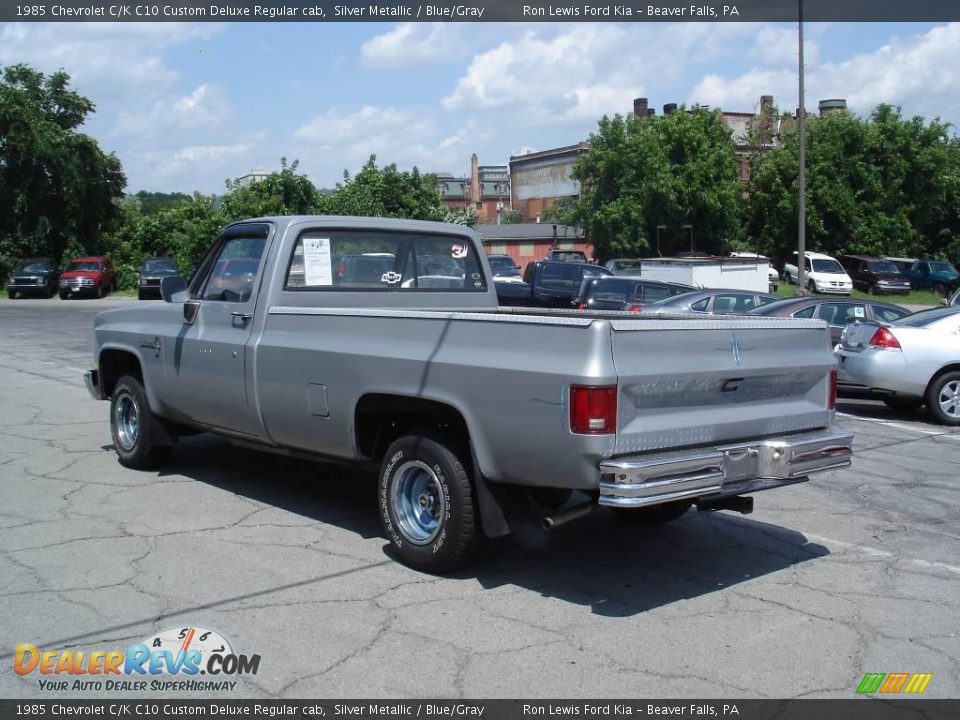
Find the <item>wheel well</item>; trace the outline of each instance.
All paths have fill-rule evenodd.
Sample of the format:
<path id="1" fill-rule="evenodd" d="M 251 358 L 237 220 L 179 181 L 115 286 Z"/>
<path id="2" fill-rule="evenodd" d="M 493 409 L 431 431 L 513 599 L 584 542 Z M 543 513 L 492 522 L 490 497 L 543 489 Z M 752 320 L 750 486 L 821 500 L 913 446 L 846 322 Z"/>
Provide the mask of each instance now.
<path id="1" fill-rule="evenodd" d="M 100 356 L 99 363 L 100 380 L 104 395 L 110 397 L 117 380 L 124 375 L 134 375 L 142 384 L 143 380 L 142 372 L 138 358 L 130 352 L 119 350 L 103 350 Z"/>
<path id="2" fill-rule="evenodd" d="M 367 394 L 360 399 L 355 409 L 355 436 L 356 446 L 361 455 L 375 461 L 381 460 L 390 444 L 397 438 L 415 428 L 428 428 L 437 430 L 445 435 L 468 442 L 469 435 L 466 423 L 461 413 L 452 406 L 440 402 L 419 398 L 382 394 Z"/>
<path id="3" fill-rule="evenodd" d="M 928 392 L 930 388 L 937 379 L 943 375 L 950 372 L 960 371 L 960 363 L 952 363 L 954 364 L 947 365 L 939 369 L 931 378 L 926 389 Z"/>

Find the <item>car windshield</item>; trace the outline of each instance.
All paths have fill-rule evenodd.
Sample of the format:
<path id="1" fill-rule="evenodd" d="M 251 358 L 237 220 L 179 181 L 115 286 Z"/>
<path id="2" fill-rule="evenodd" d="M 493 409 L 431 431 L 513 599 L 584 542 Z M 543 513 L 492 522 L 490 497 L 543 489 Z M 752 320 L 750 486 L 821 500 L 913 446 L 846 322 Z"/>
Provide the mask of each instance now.
<path id="1" fill-rule="evenodd" d="M 960 306 L 947 306 L 922 310 L 893 322 L 892 325 L 914 327 L 925 327 L 933 323 L 946 317 L 960 313 Z"/>
<path id="2" fill-rule="evenodd" d="M 899 270 L 893 263 L 886 261 L 872 261 L 867 263 L 868 270 L 875 273 L 883 273 L 900 274 Z"/>
<path id="3" fill-rule="evenodd" d="M 512 259 L 505 257 L 487 257 L 492 270 L 496 273 L 500 273 L 504 271 L 511 271 L 518 274 L 518 269 Z"/>
<path id="4" fill-rule="evenodd" d="M 946 273 L 951 275 L 956 273 L 955 269 L 948 263 L 944 262 L 930 262 L 930 268 L 932 272 Z"/>
<path id="5" fill-rule="evenodd" d="M 155 272 L 168 271 L 177 272 L 177 267 L 173 262 L 168 260 L 149 260 L 144 263 L 144 272 Z"/>
<path id="6" fill-rule="evenodd" d="M 66 269 L 67 272 L 84 271 L 92 271 L 96 272 L 101 270 L 101 265 L 99 262 L 91 261 L 85 261 L 79 262 L 76 261 L 69 263 Z"/>
<path id="7" fill-rule="evenodd" d="M 845 272 L 842 267 L 835 259 L 815 258 L 812 261 L 812 268 L 814 272 L 824 273 L 841 274 Z"/>
<path id="8" fill-rule="evenodd" d="M 45 261 L 28 261 L 20 263 L 16 266 L 13 272 L 17 273 L 28 272 L 45 272 L 53 270 L 53 268 L 51 264 Z"/>

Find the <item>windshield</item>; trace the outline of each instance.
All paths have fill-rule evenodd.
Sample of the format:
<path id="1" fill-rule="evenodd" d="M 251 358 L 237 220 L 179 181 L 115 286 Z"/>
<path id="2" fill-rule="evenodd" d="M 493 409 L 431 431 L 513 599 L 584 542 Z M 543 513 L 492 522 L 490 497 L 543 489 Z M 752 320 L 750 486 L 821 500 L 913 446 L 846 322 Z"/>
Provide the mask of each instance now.
<path id="1" fill-rule="evenodd" d="M 17 265 L 13 272 L 17 273 L 28 272 L 47 272 L 53 270 L 53 268 L 51 264 L 45 261 L 27 261 Z"/>
<path id="2" fill-rule="evenodd" d="M 512 273 L 519 273 L 519 271 L 512 259 L 504 257 L 487 257 L 492 270 L 496 273 L 501 273 L 504 271 L 509 271 Z"/>
<path id="3" fill-rule="evenodd" d="M 883 273 L 900 274 L 899 270 L 893 263 L 885 261 L 873 261 L 867 263 L 867 267 L 871 272 L 878 273 Z"/>
<path id="4" fill-rule="evenodd" d="M 155 272 L 166 271 L 177 272 L 177 267 L 172 261 L 166 260 L 149 260 L 144 263 L 144 272 Z"/>
<path id="5" fill-rule="evenodd" d="M 845 273 L 842 267 L 836 260 L 830 259 L 814 258 L 812 261 L 812 268 L 814 272 L 840 274 Z"/>
<path id="6" fill-rule="evenodd" d="M 924 327 L 936 321 L 948 316 L 954 315 L 960 312 L 960 307 L 956 306 L 947 306 L 945 307 L 933 308 L 920 311 L 890 323 L 897 326 Z"/>
<path id="7" fill-rule="evenodd" d="M 955 274 L 955 270 L 949 263 L 943 262 L 930 262 L 929 264 L 932 272 L 936 272 L 950 274 L 950 275 Z"/>
<path id="8" fill-rule="evenodd" d="M 67 272 L 84 271 L 91 271 L 96 272 L 101 270 L 101 265 L 99 262 L 91 261 L 84 261 L 82 262 L 70 262 L 66 269 Z"/>

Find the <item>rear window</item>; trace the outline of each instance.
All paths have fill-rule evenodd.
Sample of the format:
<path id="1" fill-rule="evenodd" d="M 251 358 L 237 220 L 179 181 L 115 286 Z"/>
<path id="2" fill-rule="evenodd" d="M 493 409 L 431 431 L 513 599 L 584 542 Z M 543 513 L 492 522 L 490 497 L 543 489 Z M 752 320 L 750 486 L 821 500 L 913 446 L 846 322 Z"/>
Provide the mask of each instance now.
<path id="1" fill-rule="evenodd" d="M 952 315 L 957 315 L 959 311 L 957 306 L 947 306 L 943 307 L 923 310 L 895 321 L 893 324 L 899 326 L 924 327 L 936 321 Z"/>
<path id="2" fill-rule="evenodd" d="M 289 264 L 285 288 L 296 290 L 319 290 L 414 291 L 435 290 L 458 291 L 484 291 L 487 284 L 469 239 L 461 237 L 385 231 L 358 231 L 330 230 L 305 232 L 297 241 Z"/>

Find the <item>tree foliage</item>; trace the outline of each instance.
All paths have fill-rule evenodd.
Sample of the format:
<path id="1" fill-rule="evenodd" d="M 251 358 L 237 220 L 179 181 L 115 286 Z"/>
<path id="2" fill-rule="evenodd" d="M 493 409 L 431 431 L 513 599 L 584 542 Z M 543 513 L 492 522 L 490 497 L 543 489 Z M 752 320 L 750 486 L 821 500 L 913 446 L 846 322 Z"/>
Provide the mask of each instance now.
<path id="1" fill-rule="evenodd" d="M 119 214 L 115 200 L 121 197 L 126 180 L 119 160 L 112 154 L 105 154 L 93 139 L 78 130 L 95 106 L 91 101 L 70 89 L 70 77 L 62 71 L 47 76 L 25 65 L 3 67 L 0 76 L 0 208 L 0 265 L 7 265 L 25 255 L 47 255 L 59 259 L 68 246 L 90 252 L 98 249 L 102 230 Z"/>
<path id="2" fill-rule="evenodd" d="M 323 196 L 322 211 L 328 214 L 341 215 L 354 215 L 431 220 L 443 220 L 446 212 L 437 189 L 435 176 L 421 174 L 416 167 L 409 171 L 399 171 L 394 163 L 378 168 L 375 155 L 371 155 L 357 175 L 351 178 L 348 172 L 344 171 L 344 181 L 338 184 L 332 195 Z"/>
<path id="3" fill-rule="evenodd" d="M 841 112 L 808 121 L 807 143 L 806 248 L 833 254 L 848 253 L 898 256 L 945 255 L 957 249 L 960 184 L 960 157 L 957 140 L 949 135 L 949 125 L 937 120 L 927 123 L 921 118 L 902 119 L 899 109 L 881 104 L 867 119 Z M 757 238 L 766 253 L 783 261 L 796 249 L 798 190 L 798 140 L 795 129 L 783 134 L 781 146 L 753 157 L 746 218 L 748 234 Z"/>
<path id="4" fill-rule="evenodd" d="M 296 173 L 300 161 L 295 160 L 288 166 L 286 158 L 281 158 L 281 170 L 270 174 L 265 178 L 247 185 L 241 185 L 238 180 L 227 181 L 228 194 L 223 198 L 221 209 L 226 221 L 230 222 L 241 219 L 277 215 L 302 215 L 320 212 L 322 197 L 311 181 L 305 176 Z"/>
<path id="5" fill-rule="evenodd" d="M 579 160 L 573 171 L 573 177 L 581 182 L 581 197 L 565 220 L 583 224 L 599 258 L 648 254 L 655 249 L 658 226 L 663 226 L 660 234 L 663 243 L 677 247 L 688 241 L 691 225 L 696 249 L 719 253 L 726 243 L 739 233 L 741 187 L 737 175 L 737 165 L 729 130 L 725 128 L 718 114 L 702 108 L 694 108 L 659 117 L 604 117 L 590 139 L 590 151 Z"/>

